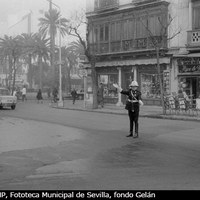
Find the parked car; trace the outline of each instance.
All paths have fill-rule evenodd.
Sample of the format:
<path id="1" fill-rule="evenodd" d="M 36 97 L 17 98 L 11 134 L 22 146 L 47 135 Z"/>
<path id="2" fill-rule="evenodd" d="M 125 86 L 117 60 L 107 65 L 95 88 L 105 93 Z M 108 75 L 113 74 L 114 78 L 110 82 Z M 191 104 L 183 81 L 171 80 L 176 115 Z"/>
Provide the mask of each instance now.
<path id="1" fill-rule="evenodd" d="M 10 95 L 10 93 L 8 89 L 4 88 L 0 88 L 0 109 L 4 108 L 5 107 L 10 107 L 13 111 L 16 107 L 17 101 L 17 97 L 15 96 Z"/>

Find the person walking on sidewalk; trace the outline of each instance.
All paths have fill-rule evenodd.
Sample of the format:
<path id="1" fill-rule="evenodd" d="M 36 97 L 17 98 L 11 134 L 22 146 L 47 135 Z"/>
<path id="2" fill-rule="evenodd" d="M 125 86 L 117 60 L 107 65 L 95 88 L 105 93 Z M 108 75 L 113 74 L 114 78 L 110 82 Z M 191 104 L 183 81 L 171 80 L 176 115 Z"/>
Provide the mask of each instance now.
<path id="1" fill-rule="evenodd" d="M 39 104 L 40 100 L 42 104 L 43 102 L 42 92 L 41 89 L 39 89 L 36 97 L 38 101 Z"/>
<path id="2" fill-rule="evenodd" d="M 23 88 L 21 92 L 22 92 L 22 99 L 23 103 L 25 99 L 27 102 L 26 92 L 26 87 L 24 85 Z"/>
<path id="3" fill-rule="evenodd" d="M 139 125 L 138 121 L 139 117 L 139 111 L 140 105 L 144 105 L 143 104 L 141 97 L 141 93 L 138 89 L 139 85 L 138 85 L 137 81 L 132 81 L 130 85 L 129 86 L 130 89 L 128 90 L 124 90 L 119 86 L 117 84 L 113 84 L 114 87 L 117 88 L 120 93 L 124 95 L 127 95 L 128 98 L 126 104 L 125 109 L 128 110 L 129 119 L 130 123 L 130 134 L 126 136 L 129 137 L 137 138 L 139 137 L 138 133 L 139 129 Z M 133 136 L 133 129 L 135 123 L 135 133 Z"/>
<path id="4" fill-rule="evenodd" d="M 75 89 L 75 87 L 71 93 L 73 101 L 73 104 L 75 104 L 76 96 L 77 98 L 77 93 Z"/>
<path id="5" fill-rule="evenodd" d="M 103 83 L 100 83 L 100 85 L 98 89 L 97 95 L 98 105 L 101 105 L 102 109 L 104 106 L 104 90 Z"/>
<path id="6" fill-rule="evenodd" d="M 55 86 L 52 93 L 53 97 L 53 101 L 55 104 L 58 100 L 58 91 L 56 87 Z"/>

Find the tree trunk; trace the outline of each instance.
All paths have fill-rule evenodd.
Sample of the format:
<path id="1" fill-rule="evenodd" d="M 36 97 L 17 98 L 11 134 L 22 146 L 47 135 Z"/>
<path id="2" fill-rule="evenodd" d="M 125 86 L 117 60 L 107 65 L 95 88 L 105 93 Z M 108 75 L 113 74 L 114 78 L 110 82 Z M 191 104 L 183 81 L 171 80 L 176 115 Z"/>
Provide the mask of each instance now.
<path id="1" fill-rule="evenodd" d="M 33 75 L 32 62 L 32 57 L 29 53 L 28 60 L 28 64 L 29 68 L 28 73 L 28 80 L 30 88 L 32 88 L 33 82 Z"/>
<path id="2" fill-rule="evenodd" d="M 92 81 L 93 97 L 93 109 L 97 109 L 98 107 L 98 101 L 97 97 L 98 87 L 98 82 L 96 70 L 95 66 L 95 62 L 91 62 L 91 71 L 92 69 L 91 73 Z"/>
<path id="3" fill-rule="evenodd" d="M 9 61 L 8 59 L 9 65 L 9 69 L 8 82 L 8 87 L 11 88 L 11 84 L 13 71 L 13 62 L 11 56 L 8 57 Z"/>
<path id="4" fill-rule="evenodd" d="M 67 92 L 71 92 L 71 80 L 70 71 L 70 67 L 69 69 L 67 65 L 66 68 L 67 66 L 66 70 L 67 68 L 67 85 L 66 89 L 67 87 Z"/>
<path id="5" fill-rule="evenodd" d="M 12 90 L 12 96 L 14 91 L 15 86 L 16 72 L 16 60 L 14 57 L 13 68 L 13 77 Z"/>
<path id="6" fill-rule="evenodd" d="M 164 98 L 163 83 L 162 84 L 161 74 L 160 64 L 159 53 L 159 47 L 157 47 L 156 50 L 157 64 L 158 75 L 159 79 L 160 91 L 161 98 L 161 102 L 163 113 L 164 115 L 165 113 Z"/>
<path id="7" fill-rule="evenodd" d="M 39 89 L 42 89 L 43 86 L 42 81 L 43 69 L 42 58 L 43 57 L 39 56 L 39 73 L 40 71 L 39 76 Z"/>

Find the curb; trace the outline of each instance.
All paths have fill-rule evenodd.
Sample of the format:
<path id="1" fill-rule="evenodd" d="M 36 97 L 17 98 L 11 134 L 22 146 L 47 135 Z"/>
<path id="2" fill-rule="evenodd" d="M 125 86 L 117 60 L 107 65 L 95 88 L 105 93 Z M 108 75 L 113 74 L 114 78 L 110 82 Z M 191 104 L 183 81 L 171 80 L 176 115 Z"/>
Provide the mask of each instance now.
<path id="1" fill-rule="evenodd" d="M 185 117 L 179 117 L 172 115 L 173 116 L 168 115 L 164 115 L 160 114 L 157 115 L 153 114 L 152 115 L 148 114 L 140 114 L 140 117 L 147 118 L 160 119 L 175 120 L 188 121 L 192 121 L 199 122 L 200 120 L 200 116 L 199 118 Z M 51 106 L 52 108 L 59 109 L 71 110 L 87 112 L 100 113 L 106 114 L 119 115 L 127 115 L 127 113 L 121 113 L 109 111 L 105 111 L 88 109 L 76 108 L 69 108 L 63 107 Z"/>

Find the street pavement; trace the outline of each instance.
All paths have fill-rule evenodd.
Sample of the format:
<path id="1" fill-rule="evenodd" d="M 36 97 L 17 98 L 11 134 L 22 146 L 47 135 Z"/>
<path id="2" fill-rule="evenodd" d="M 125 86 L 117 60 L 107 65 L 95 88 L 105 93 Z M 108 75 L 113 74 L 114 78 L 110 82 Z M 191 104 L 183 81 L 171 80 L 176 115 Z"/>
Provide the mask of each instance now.
<path id="1" fill-rule="evenodd" d="M 141 117 L 139 122 L 140 124 L 140 134 L 138 139 L 129 138 L 125 137 L 128 133 L 129 124 L 127 115 L 84 111 L 52 108 L 47 100 L 44 104 L 39 104 L 35 101 L 29 101 L 22 103 L 18 103 L 15 111 L 6 109 L 0 111 L 0 189 L 37 189 L 41 190 L 52 189 L 62 189 L 66 190 L 77 189 L 96 189 L 100 190 L 111 189 L 141 190 L 168 189 L 172 190 L 181 189 L 200 189 L 200 123 L 198 122 Z"/>

